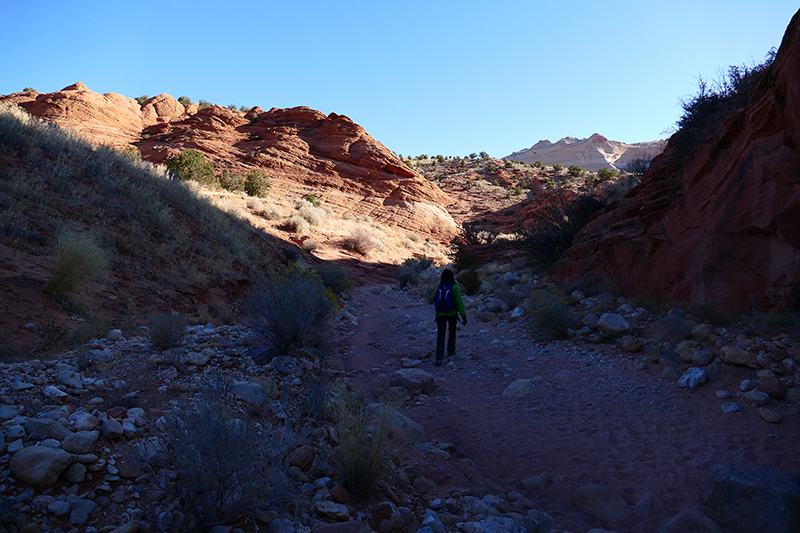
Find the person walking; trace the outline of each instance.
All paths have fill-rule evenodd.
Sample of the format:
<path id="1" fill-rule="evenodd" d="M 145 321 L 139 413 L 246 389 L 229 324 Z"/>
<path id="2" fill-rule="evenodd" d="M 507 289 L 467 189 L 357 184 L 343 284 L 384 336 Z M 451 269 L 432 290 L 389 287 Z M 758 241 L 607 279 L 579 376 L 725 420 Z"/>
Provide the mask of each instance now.
<path id="1" fill-rule="evenodd" d="M 438 366 L 442 364 L 444 358 L 445 340 L 446 333 L 449 327 L 449 335 L 447 339 L 447 354 L 448 358 L 455 355 L 456 328 L 459 312 L 462 317 L 462 325 L 468 324 L 459 287 L 456 283 L 453 272 L 446 268 L 442 273 L 440 282 L 437 288 L 434 302 L 436 313 L 437 333 L 436 354 L 435 365 Z"/>

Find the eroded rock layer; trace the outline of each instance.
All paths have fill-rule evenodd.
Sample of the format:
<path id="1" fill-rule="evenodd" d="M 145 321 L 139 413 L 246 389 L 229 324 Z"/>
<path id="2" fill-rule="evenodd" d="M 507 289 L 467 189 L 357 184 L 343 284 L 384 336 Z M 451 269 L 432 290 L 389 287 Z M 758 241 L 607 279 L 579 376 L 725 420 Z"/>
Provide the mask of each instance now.
<path id="1" fill-rule="evenodd" d="M 568 281 L 587 276 L 613 284 L 629 294 L 658 296 L 667 300 L 692 303 L 712 303 L 735 308 L 751 307 L 754 301 L 765 307 L 795 308 L 800 301 L 800 158 L 800 11 L 792 19 L 772 66 L 760 75 L 747 106 L 730 114 L 713 137 L 682 161 L 677 160 L 672 140 L 663 154 L 656 159 L 636 190 L 611 206 L 584 228 L 565 256 L 557 272 L 558 280 Z"/>

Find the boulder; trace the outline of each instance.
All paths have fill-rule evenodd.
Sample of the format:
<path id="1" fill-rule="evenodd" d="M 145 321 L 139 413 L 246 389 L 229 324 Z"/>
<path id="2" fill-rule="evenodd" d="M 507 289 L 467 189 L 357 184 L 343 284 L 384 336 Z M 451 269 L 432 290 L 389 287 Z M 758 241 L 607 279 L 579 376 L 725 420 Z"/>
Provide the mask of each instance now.
<path id="1" fill-rule="evenodd" d="M 544 390 L 541 380 L 533 379 L 518 379 L 508 385 L 501 395 L 505 398 L 510 398 L 517 399 L 532 396 L 538 396 L 542 394 Z"/>
<path id="2" fill-rule="evenodd" d="M 717 464 L 711 467 L 707 477 L 702 497 L 705 513 L 723 527 L 733 533 L 797 533 L 800 529 L 800 485 L 797 478 L 770 466 L 742 467 Z"/>
<path id="3" fill-rule="evenodd" d="M 752 353 L 740 347 L 731 345 L 721 347 L 720 356 L 725 363 L 746 366 L 752 368 L 760 368 L 757 358 L 757 354 Z"/>
<path id="4" fill-rule="evenodd" d="M 99 436 L 99 431 L 79 431 L 65 438 L 62 443 L 62 447 L 65 451 L 76 454 L 83 454 L 91 452 L 92 447 Z"/>
<path id="5" fill-rule="evenodd" d="M 392 377 L 390 382 L 390 386 L 400 386 L 412 393 L 418 391 L 427 394 L 431 394 L 435 388 L 435 379 L 432 374 L 424 370 L 417 368 L 404 368 L 397 371 Z"/>
<path id="6" fill-rule="evenodd" d="M 614 313 L 603 313 L 600 318 L 597 324 L 597 328 L 605 333 L 614 337 L 618 337 L 628 333 L 631 329 L 631 324 L 625 318 L 618 314 Z"/>
<path id="7" fill-rule="evenodd" d="M 49 487 L 55 484 L 62 472 L 68 468 L 72 461 L 72 455 L 61 449 L 54 449 L 42 446 L 32 446 L 18 451 L 11 457 L 10 468 L 12 475 L 19 481 L 43 487 Z"/>
<path id="8" fill-rule="evenodd" d="M 236 398 L 244 401 L 250 404 L 261 404 L 266 398 L 266 390 L 260 384 L 249 381 L 235 381 L 231 387 L 231 391 Z"/>
<path id="9" fill-rule="evenodd" d="M 61 441 L 73 433 L 56 420 L 50 419 L 28 418 L 25 424 L 25 431 L 28 435 L 35 433 L 44 435 L 48 438 L 52 438 Z"/>
<path id="10" fill-rule="evenodd" d="M 400 430 L 407 437 L 413 441 L 418 442 L 426 442 L 428 439 L 427 431 L 418 423 L 394 409 L 383 404 L 378 403 L 374 403 L 367 406 L 367 411 L 380 418 L 384 416 L 388 417 L 390 427 L 396 430 Z"/>
<path id="11" fill-rule="evenodd" d="M 623 498 L 610 489 L 600 486 L 586 485 L 575 490 L 572 495 L 573 503 L 576 508 L 599 519 L 605 527 L 615 529 L 620 527 L 631 518 L 632 513 L 630 508 Z"/>

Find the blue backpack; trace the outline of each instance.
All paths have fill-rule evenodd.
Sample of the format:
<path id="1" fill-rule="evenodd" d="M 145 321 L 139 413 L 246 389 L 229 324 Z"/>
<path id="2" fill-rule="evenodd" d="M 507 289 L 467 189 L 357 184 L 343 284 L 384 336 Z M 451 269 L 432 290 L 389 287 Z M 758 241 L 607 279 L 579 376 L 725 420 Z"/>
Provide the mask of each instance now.
<path id="1" fill-rule="evenodd" d="M 441 281 L 437 288 L 435 299 L 435 309 L 437 313 L 443 313 L 451 311 L 455 309 L 455 306 L 453 294 L 453 283 L 446 281 Z"/>

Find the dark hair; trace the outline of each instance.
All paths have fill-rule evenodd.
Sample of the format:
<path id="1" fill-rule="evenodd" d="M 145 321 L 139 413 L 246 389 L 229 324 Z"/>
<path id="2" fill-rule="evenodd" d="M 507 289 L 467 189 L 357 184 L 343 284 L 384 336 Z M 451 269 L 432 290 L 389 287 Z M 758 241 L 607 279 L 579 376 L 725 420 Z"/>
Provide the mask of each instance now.
<path id="1" fill-rule="evenodd" d="M 446 269 L 442 272 L 441 277 L 441 281 L 447 281 L 455 284 L 455 280 L 454 275 L 452 271 L 448 269 Z"/>

